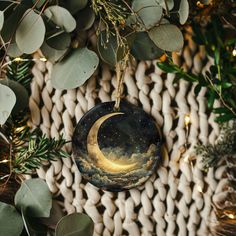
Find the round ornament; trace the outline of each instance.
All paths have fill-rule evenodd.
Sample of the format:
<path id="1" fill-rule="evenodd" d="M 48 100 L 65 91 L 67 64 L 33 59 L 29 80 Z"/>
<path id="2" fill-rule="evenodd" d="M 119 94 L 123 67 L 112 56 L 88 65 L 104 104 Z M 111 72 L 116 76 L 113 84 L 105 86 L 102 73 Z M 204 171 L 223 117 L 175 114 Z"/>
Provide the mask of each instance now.
<path id="1" fill-rule="evenodd" d="M 108 102 L 99 104 L 85 114 L 78 123 L 73 134 L 72 143 L 73 155 L 77 165 L 84 178 L 96 186 L 105 190 L 112 191 L 120 191 L 129 189 L 140 185 L 146 181 L 152 174 L 156 168 L 160 160 L 160 155 L 161 137 L 157 126 L 152 118 L 140 108 L 129 103 L 122 101 L 118 110 L 114 110 L 114 102 Z"/>

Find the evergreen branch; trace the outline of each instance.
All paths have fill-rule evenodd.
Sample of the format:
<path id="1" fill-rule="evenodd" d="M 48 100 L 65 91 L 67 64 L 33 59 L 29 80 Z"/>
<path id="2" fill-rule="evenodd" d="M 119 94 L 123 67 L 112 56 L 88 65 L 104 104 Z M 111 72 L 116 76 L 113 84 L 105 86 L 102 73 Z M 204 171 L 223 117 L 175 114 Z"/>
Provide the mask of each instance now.
<path id="1" fill-rule="evenodd" d="M 222 131 L 220 140 L 215 144 L 217 145 L 210 145 L 212 144 L 204 145 L 200 144 L 195 147 L 197 155 L 201 155 L 203 158 L 203 163 L 204 167 L 206 170 L 211 167 L 216 167 L 219 163 L 222 160 L 226 160 L 226 158 L 230 156 L 230 157 L 235 155 L 236 153 L 236 122 L 234 122 L 232 126 L 224 127 L 223 126 L 223 131 Z"/>
<path id="2" fill-rule="evenodd" d="M 9 160 L 12 167 L 12 172 L 19 174 L 31 174 L 38 168 L 43 165 L 45 161 L 55 160 L 59 158 L 64 158 L 69 157 L 68 153 L 62 150 L 63 146 L 68 142 L 61 136 L 56 140 L 55 138 L 47 138 L 46 135 L 42 134 L 42 131 L 38 129 L 31 130 L 27 123 L 27 118 L 19 119 L 9 120 L 4 127 L 3 131 L 5 135 L 8 139 L 11 147 L 12 152 L 11 159 Z M 0 149 L 0 155 L 8 158 L 9 150 L 4 149 Z M 0 144 L 1 147 L 1 141 Z"/>
<path id="3" fill-rule="evenodd" d="M 22 85 L 30 92 L 30 84 L 32 80 L 33 76 L 32 75 L 31 70 L 34 64 L 34 62 L 30 60 L 32 57 L 27 55 L 27 57 L 23 57 L 22 59 L 29 59 L 29 61 L 25 60 L 23 60 L 19 62 L 14 61 L 8 65 L 7 72 L 7 78 L 15 81 L 20 83 Z"/>
<path id="4" fill-rule="evenodd" d="M 33 133 L 37 134 L 37 135 L 29 138 L 29 142 L 25 145 L 21 145 L 18 149 L 16 154 L 15 155 L 13 166 L 13 171 L 17 173 L 32 173 L 32 169 L 39 168 L 37 167 L 41 166 L 43 161 L 50 161 L 55 160 L 60 157 L 64 158 L 69 156 L 69 154 L 62 150 L 62 148 L 66 143 L 66 142 L 61 135 L 57 141 L 55 138 L 50 139 L 45 136 L 47 135 L 38 135 L 39 131 L 38 130 Z"/>

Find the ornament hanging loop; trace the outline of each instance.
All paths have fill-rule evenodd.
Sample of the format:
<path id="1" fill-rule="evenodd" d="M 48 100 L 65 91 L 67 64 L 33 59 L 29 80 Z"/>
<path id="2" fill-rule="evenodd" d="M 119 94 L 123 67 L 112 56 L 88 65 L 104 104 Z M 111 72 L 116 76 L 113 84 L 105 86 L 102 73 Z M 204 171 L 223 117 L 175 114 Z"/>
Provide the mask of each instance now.
<path id="1" fill-rule="evenodd" d="M 115 101 L 114 110 L 119 110 L 120 104 L 122 93 L 122 86 L 124 78 L 124 75 L 125 71 L 123 67 L 122 69 L 122 62 L 118 62 L 116 65 L 116 74 L 117 82 L 116 93 L 116 97 Z"/>

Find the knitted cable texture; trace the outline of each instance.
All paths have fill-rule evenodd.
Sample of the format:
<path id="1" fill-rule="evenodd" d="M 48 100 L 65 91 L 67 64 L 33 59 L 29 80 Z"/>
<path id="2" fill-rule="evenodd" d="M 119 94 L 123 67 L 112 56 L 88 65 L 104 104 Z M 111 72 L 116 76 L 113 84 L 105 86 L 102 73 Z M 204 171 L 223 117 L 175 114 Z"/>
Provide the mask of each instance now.
<path id="1" fill-rule="evenodd" d="M 56 196 L 63 196 L 66 213 L 79 212 L 84 212 L 90 216 L 95 224 L 94 235 L 114 236 L 127 235 L 137 236 L 141 235 L 148 236 L 154 235 L 161 236 L 210 235 L 209 226 L 214 219 L 211 215 L 213 211 L 211 202 L 214 197 L 216 201 L 222 198 L 222 190 L 225 184 L 223 177 L 225 166 L 221 166 L 216 170 L 210 170 L 205 174 L 201 169 L 201 157 L 190 162 L 185 158 L 194 156 L 194 146 L 200 141 L 204 144 L 208 142 L 214 143 L 219 134 L 219 127 L 214 121 L 215 115 L 207 113 L 205 89 L 201 90 L 197 97 L 194 93 L 194 86 L 183 80 L 173 85 L 174 74 L 165 74 L 157 67 L 155 61 L 147 62 L 142 61 L 137 64 L 135 69 L 130 68 L 125 72 L 123 89 L 124 99 L 143 108 L 147 113 L 151 114 L 160 128 L 164 138 L 166 149 L 162 164 L 148 181 L 142 186 L 125 192 L 115 193 L 102 191 L 84 180 L 73 161 L 73 157 L 51 162 L 45 167 L 38 169 L 37 173 L 39 177 L 45 179 L 52 193 Z M 50 62 L 37 61 L 33 69 L 32 94 L 30 98 L 30 108 L 32 116 L 32 123 L 41 128 L 43 132 L 52 137 L 58 137 L 61 132 L 67 140 L 71 140 L 75 125 L 86 112 L 97 104 L 115 99 L 116 78 L 114 72 L 110 70 L 108 66 L 102 65 L 86 84 L 76 89 L 64 91 L 52 89 L 50 78 L 53 66 Z M 187 44 L 180 55 L 174 55 L 173 60 L 187 70 L 197 73 L 204 71 L 211 65 L 212 61 L 206 56 L 205 49 L 194 44 L 190 37 L 186 37 Z M 186 114 L 190 115 L 191 121 L 188 134 L 184 123 Z M 190 147 L 183 153 L 183 148 L 187 142 Z M 71 142 L 66 147 L 67 151 L 71 152 Z"/>

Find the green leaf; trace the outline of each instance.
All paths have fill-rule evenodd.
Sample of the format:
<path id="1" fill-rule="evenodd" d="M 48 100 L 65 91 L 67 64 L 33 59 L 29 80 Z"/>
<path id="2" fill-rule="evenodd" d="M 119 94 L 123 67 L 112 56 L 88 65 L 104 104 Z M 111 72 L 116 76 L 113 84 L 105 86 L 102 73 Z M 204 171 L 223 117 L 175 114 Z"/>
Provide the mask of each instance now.
<path id="1" fill-rule="evenodd" d="M 59 205 L 58 201 L 54 200 L 53 200 L 52 204 L 52 208 L 50 213 L 50 217 L 48 218 L 40 218 L 40 223 L 41 223 L 49 228 L 54 229 L 56 228 L 56 226 L 61 219 L 64 215 L 63 211 L 60 205 Z"/>
<path id="2" fill-rule="evenodd" d="M 45 43 L 43 43 L 43 44 L 40 49 L 41 49 L 42 52 L 45 57 L 49 60 L 54 63 L 61 60 L 66 53 L 67 51 L 67 49 L 62 50 L 58 50 L 51 47 Z"/>
<path id="3" fill-rule="evenodd" d="M 0 235 L 5 236 L 16 236 L 21 235 L 21 233 L 23 229 L 23 223 L 22 219 L 20 215 L 14 207 L 8 204 L 1 202 L 0 203 Z"/>
<path id="4" fill-rule="evenodd" d="M 2 11 L 0 11 L 0 29 L 1 31 L 4 23 L 4 12 Z"/>
<path id="5" fill-rule="evenodd" d="M 181 0 L 179 10 L 179 12 L 178 10 L 180 22 L 182 25 L 187 21 L 189 14 L 189 5 L 188 0 Z"/>
<path id="6" fill-rule="evenodd" d="M 214 90 L 210 90 L 208 91 L 209 93 L 207 101 L 208 106 L 211 110 L 213 108 L 214 102 L 216 98 L 217 95 L 215 91 Z"/>
<path id="7" fill-rule="evenodd" d="M 75 17 L 77 24 L 77 29 L 80 30 L 87 30 L 92 27 L 93 24 L 95 20 L 95 14 L 93 10 L 89 6 L 79 12 Z"/>
<path id="8" fill-rule="evenodd" d="M 118 62 L 124 58 L 125 53 L 124 48 L 118 46 L 117 37 L 113 35 L 110 35 L 108 41 L 106 31 L 102 31 L 99 35 L 98 37 L 97 46 L 100 57 L 107 63 L 113 66 L 115 66 L 117 62 Z"/>
<path id="9" fill-rule="evenodd" d="M 167 73 L 176 73 L 180 70 L 178 70 L 178 66 L 173 64 L 171 64 L 167 62 L 157 62 L 157 66 L 162 70 Z"/>
<path id="10" fill-rule="evenodd" d="M 222 82 L 222 88 L 226 89 L 232 87 L 232 83 L 228 82 Z"/>
<path id="11" fill-rule="evenodd" d="M 156 45 L 158 47 L 163 50 L 170 51 L 179 51 L 182 49 L 184 42 L 183 36 L 181 32 L 177 26 L 170 24 L 164 24 L 157 27 L 152 28 L 149 32 L 149 36 L 151 39 Z"/>
<path id="12" fill-rule="evenodd" d="M 32 217 L 48 217 L 50 216 L 50 212 L 52 205 L 52 197 L 47 185 L 44 180 L 37 178 L 39 179 L 31 179 L 27 180 L 22 183 L 20 188 L 17 192 L 15 196 L 15 204 L 17 208 L 21 211 L 26 212 Z"/>
<path id="13" fill-rule="evenodd" d="M 2 36 L 4 41 L 7 42 L 13 39 L 14 41 L 15 39 L 15 32 L 19 23 L 22 18 L 22 17 L 27 9 L 27 7 L 23 4 L 19 4 L 9 16 L 4 20 L 4 24 L 2 29 L 1 32 L 1 36 Z"/>
<path id="14" fill-rule="evenodd" d="M 149 37 L 147 33 L 148 32 L 136 32 L 135 35 L 134 41 L 133 41 L 131 49 L 131 53 L 136 59 L 141 60 L 153 60 L 159 58 L 163 53 L 163 51 L 157 47 Z"/>
<path id="15" fill-rule="evenodd" d="M 174 5 L 174 0 L 157 0 L 162 7 L 166 10 L 167 10 L 167 6 L 169 11 L 173 9 Z"/>
<path id="16" fill-rule="evenodd" d="M 44 12 L 44 13 L 48 18 L 50 20 L 62 29 L 66 31 L 67 32 L 72 32 L 76 27 L 76 22 L 75 20 L 68 10 L 62 7 L 58 6 L 54 5 L 56 6 L 51 6 L 47 8 Z"/>
<path id="17" fill-rule="evenodd" d="M 156 0 L 144 0 L 146 1 L 140 0 L 134 0 L 132 3 L 132 7 L 133 11 L 138 15 L 129 17 L 128 22 L 131 25 L 136 25 L 137 22 L 141 23 L 140 24 L 139 30 L 143 31 L 144 30 L 149 29 L 156 25 L 161 19 L 163 12 L 162 13 L 162 8 Z"/>
<path id="18" fill-rule="evenodd" d="M 97 67 L 99 62 L 99 60 L 95 52 L 92 51 L 87 48 L 79 48 L 81 49 L 76 49 L 71 53 L 72 54 L 62 61 L 56 64 L 53 69 L 51 78 L 52 84 L 53 87 L 57 89 L 70 89 L 75 88 L 80 86 L 93 74 Z"/>
<path id="19" fill-rule="evenodd" d="M 84 214 L 80 213 L 73 213 L 62 218 L 57 225 L 56 230 L 56 236 L 82 236 L 86 235 L 87 236 L 93 236 L 94 226 L 93 222 L 90 217 Z"/>
<path id="20" fill-rule="evenodd" d="M 194 89 L 194 94 L 197 96 L 201 90 L 202 86 L 201 84 L 197 84 L 195 88 Z"/>
<path id="21" fill-rule="evenodd" d="M 71 41 L 71 36 L 70 34 L 65 32 L 61 32 L 61 33 L 54 35 L 56 36 L 49 36 L 51 37 L 47 38 L 46 43 L 51 47 L 55 49 L 60 50 L 68 49 L 70 45 Z"/>
<path id="22" fill-rule="evenodd" d="M 30 54 L 34 52 L 40 48 L 43 43 L 45 35 L 45 26 L 42 17 L 38 14 L 33 11 L 34 10 L 28 9 L 23 16 L 23 18 L 18 27 L 16 31 L 16 42 L 20 50 L 21 51 L 27 54 Z"/>
<path id="23" fill-rule="evenodd" d="M 16 43 L 17 42 L 12 41 L 9 45 L 7 51 L 7 55 L 11 57 L 18 57 L 22 55 L 23 54 L 18 47 Z"/>
<path id="24" fill-rule="evenodd" d="M 219 108 L 214 108 L 213 111 L 215 114 L 227 113 L 227 114 L 231 113 L 231 111 L 225 107 L 217 107 Z"/>
<path id="25" fill-rule="evenodd" d="M 23 86 L 19 83 L 15 81 L 7 79 L 3 80 L 0 80 L 0 84 L 7 86 L 13 91 L 16 97 L 16 102 L 12 111 L 12 114 L 15 115 L 20 111 L 24 110 L 28 105 L 29 101 L 29 98 L 28 93 L 24 86 Z"/>
<path id="26" fill-rule="evenodd" d="M 66 0 L 66 8 L 72 13 L 70 14 L 74 14 L 84 8 L 85 8 L 88 2 L 88 0 Z"/>
<path id="27" fill-rule="evenodd" d="M 47 0 L 32 0 L 33 4 L 37 3 L 36 6 L 37 8 L 41 8 L 45 3 Z"/>
<path id="28" fill-rule="evenodd" d="M 231 114 L 227 114 L 218 116 L 215 120 L 215 121 L 219 123 L 223 123 L 231 120 L 236 118 L 234 114 L 232 112 Z"/>
<path id="29" fill-rule="evenodd" d="M 13 108 L 16 102 L 16 97 L 14 92 L 8 86 L 2 85 L 0 83 L 0 125 L 3 125 L 6 121 L 10 115 Z"/>
<path id="30" fill-rule="evenodd" d="M 21 212 L 22 217 L 26 231 L 29 236 L 34 236 L 47 235 L 47 227 L 45 225 L 41 224 L 40 223 L 38 218 L 34 218 L 29 215 L 26 214 L 28 213 Z"/>

